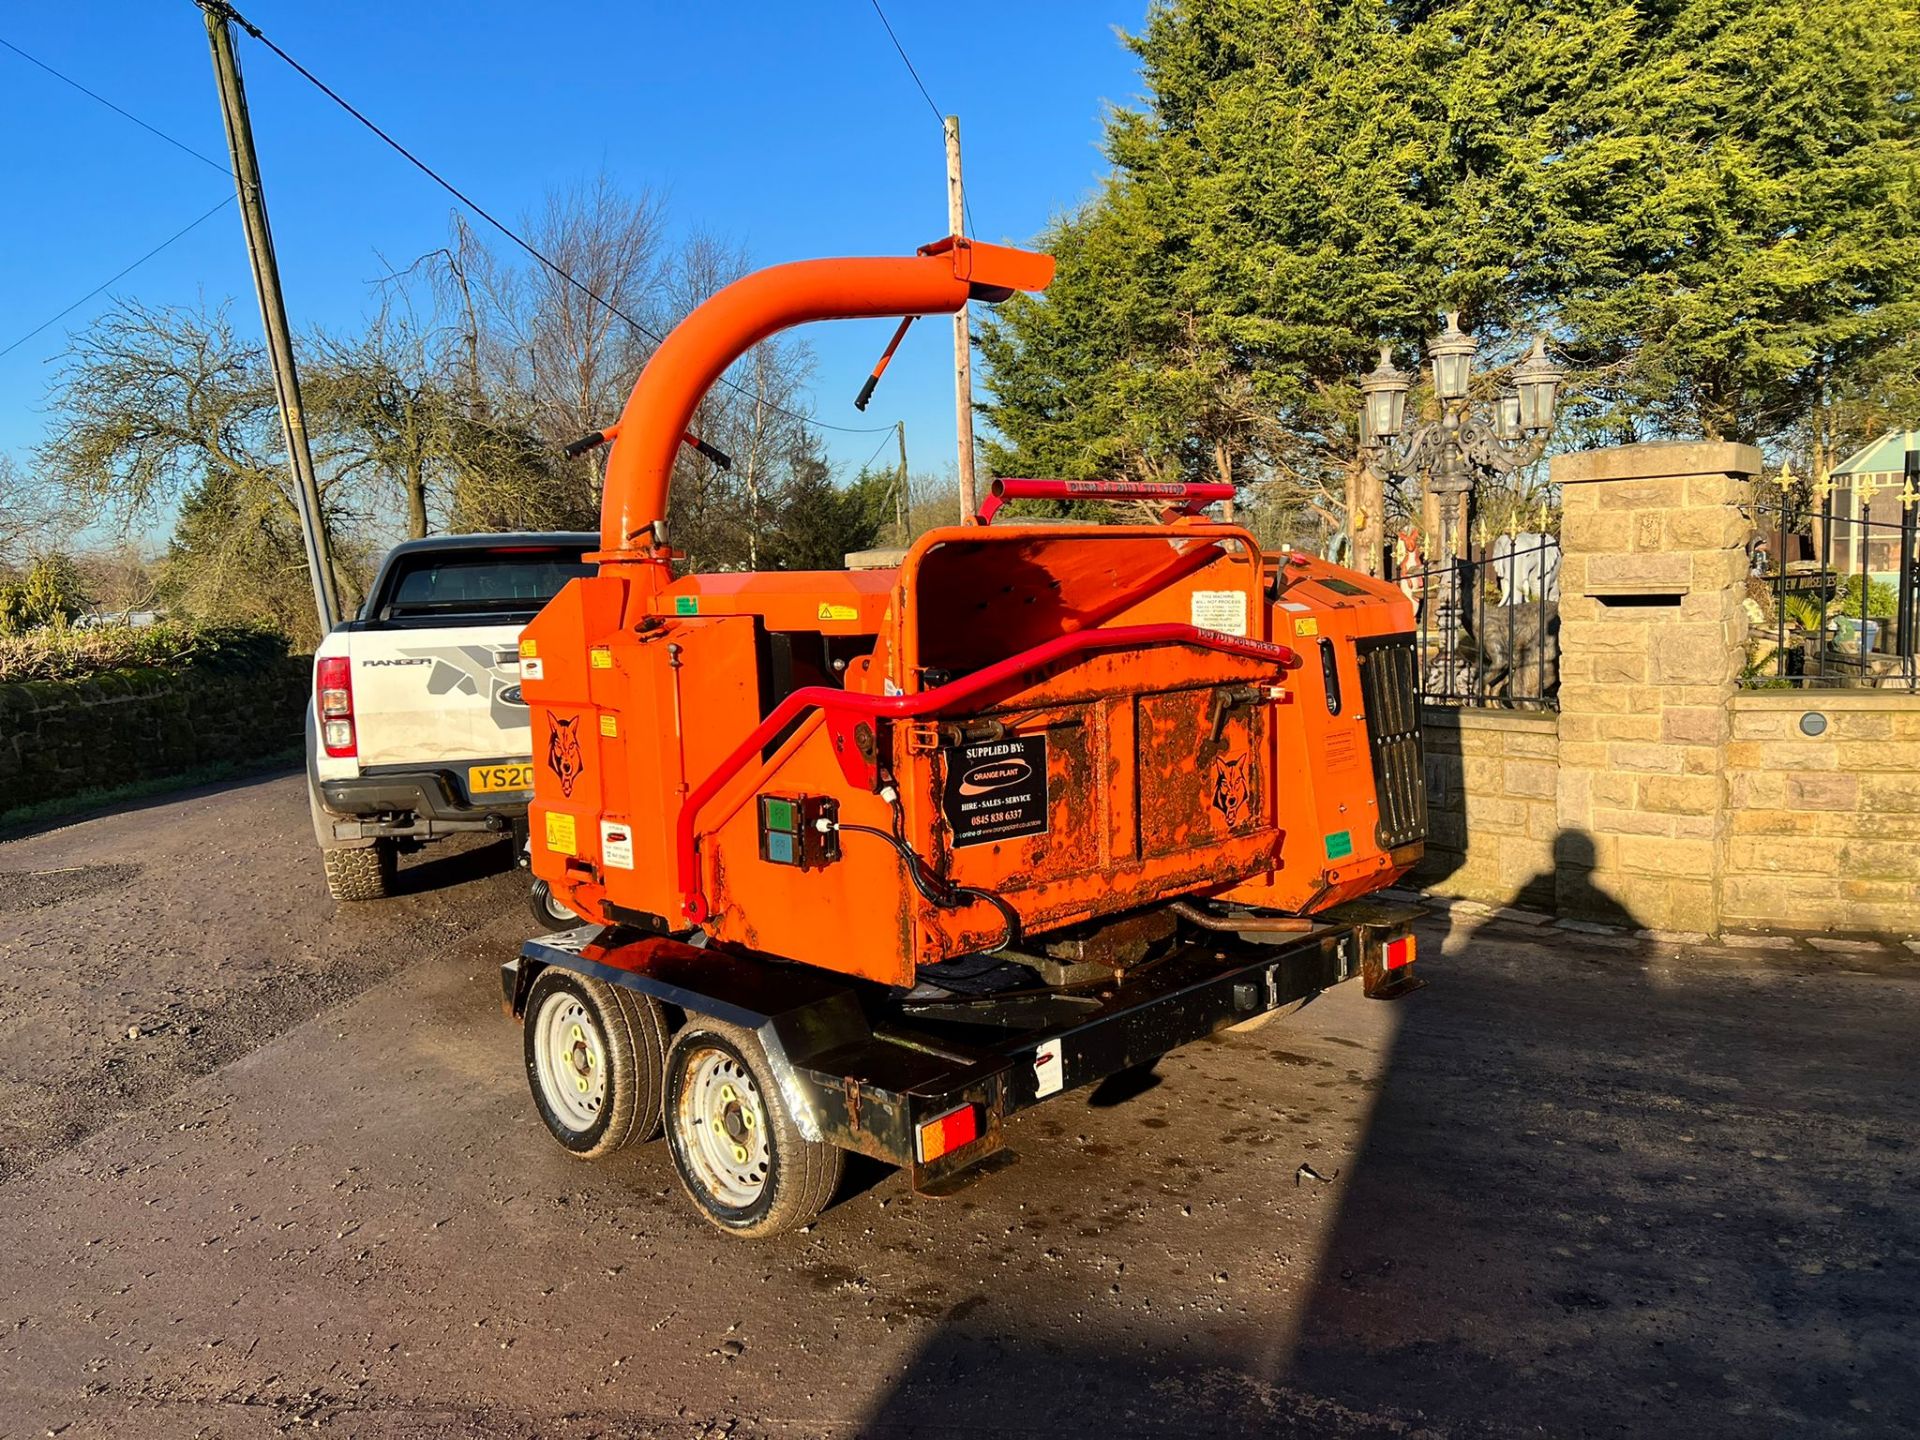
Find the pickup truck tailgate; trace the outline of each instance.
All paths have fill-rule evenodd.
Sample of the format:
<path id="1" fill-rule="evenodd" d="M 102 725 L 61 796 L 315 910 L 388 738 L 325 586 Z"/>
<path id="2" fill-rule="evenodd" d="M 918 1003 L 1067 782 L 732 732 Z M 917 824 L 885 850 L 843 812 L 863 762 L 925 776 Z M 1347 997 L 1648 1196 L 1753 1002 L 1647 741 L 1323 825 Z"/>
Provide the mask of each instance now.
<path id="1" fill-rule="evenodd" d="M 530 753 L 529 713 L 519 692 L 518 626 L 487 625 L 419 630 L 402 634 L 356 634 L 350 649 L 355 709 L 359 719 L 359 760 L 361 767 L 523 757 Z"/>

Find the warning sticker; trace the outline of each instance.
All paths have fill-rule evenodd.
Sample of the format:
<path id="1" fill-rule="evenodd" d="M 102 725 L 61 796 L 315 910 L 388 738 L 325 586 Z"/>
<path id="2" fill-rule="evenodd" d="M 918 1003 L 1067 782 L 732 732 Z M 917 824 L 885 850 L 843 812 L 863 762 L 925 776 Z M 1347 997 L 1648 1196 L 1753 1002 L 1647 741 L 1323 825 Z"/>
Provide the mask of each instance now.
<path id="1" fill-rule="evenodd" d="M 578 855 L 575 818 L 571 813 L 549 811 L 545 817 L 545 844 L 550 851 L 568 855 Z"/>
<path id="2" fill-rule="evenodd" d="M 816 618 L 821 621 L 856 621 L 860 618 L 858 609 L 852 606 L 823 603 L 819 606 Z"/>
<path id="3" fill-rule="evenodd" d="M 618 724 L 617 715 L 612 712 L 604 712 L 599 715 L 598 722 L 598 728 L 601 736 L 607 738 L 618 738 Z"/>
<path id="4" fill-rule="evenodd" d="M 943 751 L 947 771 L 942 810 L 953 832 L 956 847 L 1045 833 L 1048 827 L 1047 742 L 1044 733 L 951 747 Z"/>
<path id="5" fill-rule="evenodd" d="M 1035 1091 L 1036 1098 L 1042 1098 L 1060 1091 L 1064 1084 L 1064 1072 L 1060 1038 L 1053 1038 L 1041 1044 L 1034 1053 Z"/>
<path id="6" fill-rule="evenodd" d="M 694 596 L 682 595 L 675 597 L 675 613 L 679 615 L 688 616 L 699 614 L 699 599 Z"/>
<path id="7" fill-rule="evenodd" d="M 1332 860 L 1349 858 L 1354 851 L 1350 831 L 1342 830 L 1325 834 L 1324 841 L 1327 857 Z"/>
<path id="8" fill-rule="evenodd" d="M 1191 622 L 1195 627 L 1229 635 L 1243 637 L 1247 635 L 1247 594 L 1240 590 L 1226 591 L 1196 591 L 1192 593 L 1190 610 Z"/>
<path id="9" fill-rule="evenodd" d="M 590 649 L 590 667 L 594 669 L 613 669 L 613 658 L 609 647 L 597 646 Z"/>
<path id="10" fill-rule="evenodd" d="M 519 671 L 522 680 L 542 680 L 544 676 L 544 662 L 538 658 L 529 657 L 521 659 Z"/>
<path id="11" fill-rule="evenodd" d="M 632 831 L 625 823 L 602 820 L 600 824 L 601 856 L 603 865 L 609 868 L 635 869 Z"/>
<path id="12" fill-rule="evenodd" d="M 520 657 L 524 659 L 537 657 L 538 653 L 536 640 L 528 638 L 522 638 L 518 643 L 518 652 Z"/>
<path id="13" fill-rule="evenodd" d="M 1294 626 L 1296 637 L 1306 637 L 1318 635 L 1318 628 L 1317 617 L 1297 619 Z"/>

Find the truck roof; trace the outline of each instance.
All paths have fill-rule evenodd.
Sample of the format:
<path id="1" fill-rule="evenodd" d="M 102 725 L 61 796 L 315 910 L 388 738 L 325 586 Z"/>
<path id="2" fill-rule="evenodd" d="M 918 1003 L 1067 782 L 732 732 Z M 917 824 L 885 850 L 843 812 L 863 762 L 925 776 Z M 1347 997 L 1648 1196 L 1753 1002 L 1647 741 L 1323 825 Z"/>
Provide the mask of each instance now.
<path id="1" fill-rule="evenodd" d="M 599 536 L 597 532 L 580 531 L 576 532 L 519 532 L 434 535 L 405 541 L 393 547 L 387 558 L 428 551 L 506 548 L 521 546 L 598 548 Z"/>
<path id="2" fill-rule="evenodd" d="M 553 551 L 572 552 L 580 556 L 598 549 L 600 538 L 597 532 L 575 531 L 571 532 L 502 532 L 436 535 L 404 541 L 394 546 L 383 558 L 359 612 L 352 620 L 341 622 L 345 628 L 357 628 L 376 617 L 405 563 L 414 556 L 445 556 L 523 551 L 550 558 Z"/>

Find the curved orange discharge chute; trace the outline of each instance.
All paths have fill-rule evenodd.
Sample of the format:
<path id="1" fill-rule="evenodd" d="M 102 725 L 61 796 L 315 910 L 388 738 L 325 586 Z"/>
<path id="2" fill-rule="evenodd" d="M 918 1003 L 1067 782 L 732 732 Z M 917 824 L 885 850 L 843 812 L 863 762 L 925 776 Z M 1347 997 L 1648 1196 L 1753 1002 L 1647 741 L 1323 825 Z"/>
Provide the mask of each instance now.
<path id="1" fill-rule="evenodd" d="M 606 469 L 599 559 L 614 562 L 648 560 L 656 548 L 653 525 L 666 517 L 669 483 L 677 449 L 699 402 L 730 365 L 754 345 L 787 328 L 816 320 L 953 313 L 970 299 L 1001 301 L 1017 291 L 1042 291 L 1054 276 L 1051 256 L 949 236 L 910 257 L 822 259 L 778 266 L 752 273 L 708 298 L 671 332 L 645 368 L 625 408 Z"/>

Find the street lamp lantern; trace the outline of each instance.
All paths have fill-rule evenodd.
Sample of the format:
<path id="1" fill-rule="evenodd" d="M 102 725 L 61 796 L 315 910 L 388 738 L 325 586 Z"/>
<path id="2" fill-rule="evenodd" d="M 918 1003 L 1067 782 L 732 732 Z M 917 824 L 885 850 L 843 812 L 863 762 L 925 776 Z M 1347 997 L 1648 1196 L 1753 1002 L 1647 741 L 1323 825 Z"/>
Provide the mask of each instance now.
<path id="1" fill-rule="evenodd" d="M 1503 442 L 1518 441 L 1522 436 L 1521 403 L 1518 394 L 1512 391 L 1505 391 L 1497 398 L 1494 430 L 1496 438 Z"/>
<path id="2" fill-rule="evenodd" d="M 1523 429 L 1529 433 L 1543 432 L 1551 427 L 1558 386 L 1565 372 L 1546 356 L 1544 337 L 1537 336 L 1529 355 L 1512 373 L 1518 396 L 1519 420 Z"/>
<path id="3" fill-rule="evenodd" d="M 1398 435 L 1403 426 L 1405 401 L 1412 377 L 1393 366 L 1390 346 L 1382 345 L 1378 365 L 1360 383 L 1363 400 L 1363 430 L 1370 440 L 1389 441 Z"/>
<path id="4" fill-rule="evenodd" d="M 1457 310 L 1446 313 L 1446 329 L 1429 342 L 1428 349 L 1432 362 L 1436 395 L 1443 403 L 1464 400 L 1468 394 L 1472 362 L 1478 348 L 1477 340 L 1459 329 Z"/>
<path id="5" fill-rule="evenodd" d="M 1428 497 L 1438 502 L 1437 552 L 1432 552 L 1423 583 L 1422 632 L 1434 636 L 1423 682 L 1431 694 L 1459 694 L 1468 663 L 1459 643 L 1466 632 L 1465 608 L 1470 600 L 1457 568 L 1462 548 L 1472 540 L 1470 502 L 1478 478 L 1508 473 L 1541 457 L 1564 372 L 1547 357 L 1544 337 L 1536 340 L 1528 357 L 1511 372 L 1510 385 L 1487 407 L 1477 407 L 1468 399 L 1478 342 L 1460 329 L 1458 312 L 1447 312 L 1445 329 L 1427 342 L 1439 415 L 1407 426 L 1404 408 L 1411 377 L 1397 371 L 1384 348 L 1378 367 L 1361 381 L 1361 475 L 1421 480 Z"/>

